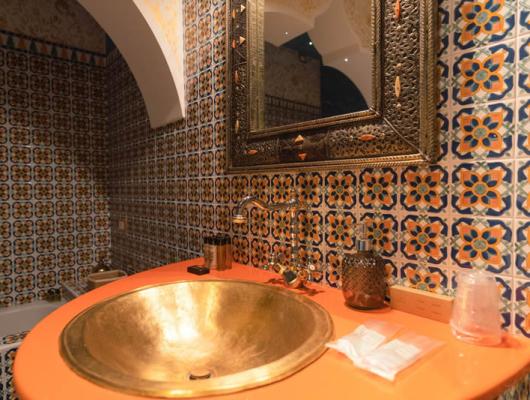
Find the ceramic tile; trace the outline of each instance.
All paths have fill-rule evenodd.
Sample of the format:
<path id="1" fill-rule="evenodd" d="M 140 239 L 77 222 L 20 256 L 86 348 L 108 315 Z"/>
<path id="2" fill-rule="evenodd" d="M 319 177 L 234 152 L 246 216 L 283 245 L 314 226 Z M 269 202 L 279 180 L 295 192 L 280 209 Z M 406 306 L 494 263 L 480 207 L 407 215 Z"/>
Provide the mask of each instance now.
<path id="1" fill-rule="evenodd" d="M 353 249 L 355 242 L 355 234 L 354 230 L 356 219 L 352 213 L 347 211 L 330 211 L 326 214 L 325 221 L 325 240 L 327 245 L 333 248 L 341 248 L 349 250 Z"/>
<path id="2" fill-rule="evenodd" d="M 359 200 L 362 207 L 368 209 L 372 209 L 391 210 L 397 203 L 397 175 L 392 169 L 388 168 L 378 169 L 368 168 L 363 170 L 360 175 L 360 196 Z"/>
<path id="3" fill-rule="evenodd" d="M 519 0 L 519 16 L 520 34 L 525 34 L 526 32 L 527 34 L 530 29 L 530 1 L 528 0 Z"/>
<path id="4" fill-rule="evenodd" d="M 343 256 L 338 252 L 334 250 L 331 250 L 326 253 L 326 262 L 325 279 L 328 285 L 336 288 L 340 287 L 341 281 L 341 275 Z"/>
<path id="5" fill-rule="evenodd" d="M 346 209 L 350 209 L 356 205 L 356 188 L 357 182 L 356 177 L 353 172 L 349 171 L 345 172 L 331 172 L 326 175 L 324 183 L 325 191 L 325 205 L 331 209 L 341 208 Z"/>
<path id="6" fill-rule="evenodd" d="M 271 248 L 270 244 L 266 241 L 258 239 L 253 239 L 251 243 L 251 262 L 252 266 L 259 268 L 263 268 L 269 261 L 269 257 L 268 256 L 271 252 Z"/>
<path id="7" fill-rule="evenodd" d="M 475 47 L 486 45 L 492 42 L 496 42 L 513 37 L 515 33 L 515 17 L 517 4 L 517 0 L 461 0 L 455 2 L 455 25 L 454 44 L 457 49 L 468 49 Z"/>
<path id="8" fill-rule="evenodd" d="M 517 215 L 520 217 L 530 217 L 530 184 L 529 180 L 530 176 L 530 161 L 526 160 L 519 162 L 517 172 L 516 202 L 517 210 Z"/>
<path id="9" fill-rule="evenodd" d="M 375 251 L 380 255 L 386 257 L 390 257 L 396 254 L 398 247 L 398 242 L 397 238 L 398 234 L 398 222 L 396 218 L 389 214 L 380 214 L 366 213 L 361 218 L 361 222 L 365 224 L 367 228 L 367 238 L 372 242 L 374 251 Z"/>
<path id="10" fill-rule="evenodd" d="M 525 335 L 526 337 L 530 337 L 530 281 L 526 280 L 516 280 L 515 285 L 515 319 L 514 323 L 516 331 L 521 334 Z"/>
<path id="11" fill-rule="evenodd" d="M 322 203 L 323 198 L 322 191 L 322 185 L 323 181 L 322 176 L 318 173 L 301 173 L 296 178 L 296 182 L 299 199 L 305 204 L 311 207 L 319 207 Z"/>
<path id="12" fill-rule="evenodd" d="M 512 204 L 512 175 L 513 163 L 509 162 L 504 163 L 498 162 L 487 163 L 483 162 L 477 163 L 463 163 L 456 167 L 452 175 L 453 186 L 452 203 L 455 210 L 460 214 L 475 215 L 501 216 L 508 215 L 511 210 Z"/>
<path id="13" fill-rule="evenodd" d="M 490 158 L 495 158 L 510 157 L 514 139 L 514 102 L 507 102 L 498 104 L 482 105 L 462 109 L 453 116 L 453 130 L 452 151 L 456 158 L 464 160 L 478 160 Z"/>
<path id="14" fill-rule="evenodd" d="M 408 211 L 435 212 L 445 211 L 447 205 L 447 188 L 448 174 L 447 170 L 440 166 L 433 165 L 428 167 L 407 167 L 401 175 L 401 189 L 400 200 L 402 207 Z"/>
<path id="15" fill-rule="evenodd" d="M 516 275 L 526 278 L 530 278 L 530 221 L 525 221 L 517 220 L 517 229 L 515 245 L 515 249 L 516 255 L 515 257 Z"/>
<path id="16" fill-rule="evenodd" d="M 518 157 L 528 157 L 530 154 L 530 118 L 529 120 L 530 112 L 530 99 L 520 99 L 517 103 L 518 120 L 517 127 L 517 135 Z"/>
<path id="17" fill-rule="evenodd" d="M 420 260 L 438 265 L 447 259 L 447 244 L 448 226 L 440 217 L 433 217 L 409 215 L 402 220 L 401 225 L 401 251 L 404 257 L 411 260 Z"/>
<path id="18" fill-rule="evenodd" d="M 319 212 L 306 210 L 307 211 L 300 211 L 298 214 L 298 231 L 299 229 L 298 237 L 301 244 L 310 245 L 316 246 L 322 243 L 323 237 L 324 236 L 322 230 L 323 217 Z"/>
<path id="19" fill-rule="evenodd" d="M 447 269 L 436 267 L 431 267 L 423 266 L 412 263 L 407 263 L 400 268 L 400 276 L 404 286 L 439 294 L 448 294 L 449 278 L 449 272 Z"/>
<path id="20" fill-rule="evenodd" d="M 457 58 L 453 66 L 453 73 L 454 77 L 453 88 L 453 100 L 460 105 L 465 105 L 500 100 L 507 100 L 514 97 L 515 46 L 515 42 L 509 42 L 485 48 L 482 48 L 464 53 Z"/>
<path id="21" fill-rule="evenodd" d="M 452 228 L 453 241 L 451 255 L 454 262 L 459 266 L 465 268 L 471 268 L 484 269 L 491 272 L 507 274 L 511 272 L 512 236 L 512 230 L 509 224 L 501 220 L 485 219 L 460 218 L 453 223 Z"/>
<path id="22" fill-rule="evenodd" d="M 518 83 L 518 90 L 519 96 L 524 96 L 530 94 L 530 37 L 524 37 L 519 40 L 518 44 L 519 44 L 518 50 L 519 54 Z"/>

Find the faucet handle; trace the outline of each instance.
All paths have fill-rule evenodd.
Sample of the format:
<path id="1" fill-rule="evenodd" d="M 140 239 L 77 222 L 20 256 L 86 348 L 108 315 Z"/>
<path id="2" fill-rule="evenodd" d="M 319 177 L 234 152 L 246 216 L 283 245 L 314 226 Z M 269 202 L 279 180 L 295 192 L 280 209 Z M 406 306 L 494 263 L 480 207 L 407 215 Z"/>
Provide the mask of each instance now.
<path id="1" fill-rule="evenodd" d="M 280 268 L 279 267 L 278 257 L 277 254 L 273 253 L 271 253 L 269 259 L 269 260 L 263 267 L 264 270 L 268 270 L 272 269 L 273 271 L 278 272 Z"/>
<path id="2" fill-rule="evenodd" d="M 322 264 L 315 262 L 314 258 L 310 255 L 309 255 L 307 260 L 307 264 L 308 280 L 312 282 L 319 281 L 322 279 L 323 273 L 323 268 Z"/>

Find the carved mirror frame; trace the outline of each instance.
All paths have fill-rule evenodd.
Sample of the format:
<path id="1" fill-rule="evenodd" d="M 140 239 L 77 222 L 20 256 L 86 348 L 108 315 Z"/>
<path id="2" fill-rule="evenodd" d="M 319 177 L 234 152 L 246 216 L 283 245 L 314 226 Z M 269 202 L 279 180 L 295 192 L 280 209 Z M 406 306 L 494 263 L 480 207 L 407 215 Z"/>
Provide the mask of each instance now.
<path id="1" fill-rule="evenodd" d="M 227 169 L 230 174 L 253 170 L 277 170 L 282 169 L 370 165 L 379 166 L 418 164 L 435 161 L 439 151 L 439 129 L 436 117 L 436 104 L 438 100 L 437 69 L 437 0 L 372 0 L 373 103 L 368 110 L 306 122 L 255 131 L 251 131 L 251 115 L 257 111 L 251 100 L 253 69 L 262 49 L 249 45 L 263 29 L 263 0 L 227 0 L 227 101 L 228 105 L 227 132 Z"/>

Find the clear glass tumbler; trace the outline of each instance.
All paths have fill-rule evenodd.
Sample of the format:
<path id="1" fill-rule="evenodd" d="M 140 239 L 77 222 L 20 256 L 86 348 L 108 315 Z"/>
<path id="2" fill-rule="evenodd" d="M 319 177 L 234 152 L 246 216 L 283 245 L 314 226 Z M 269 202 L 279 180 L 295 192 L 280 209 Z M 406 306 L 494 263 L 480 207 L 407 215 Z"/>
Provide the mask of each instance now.
<path id="1" fill-rule="evenodd" d="M 466 342 L 474 344 L 491 346 L 499 344 L 502 339 L 501 319 L 499 307 L 499 293 L 495 277 L 491 274 L 484 271 L 470 270 L 462 270 L 457 273 L 457 282 L 458 284 L 450 323 L 453 334 L 459 339 Z"/>

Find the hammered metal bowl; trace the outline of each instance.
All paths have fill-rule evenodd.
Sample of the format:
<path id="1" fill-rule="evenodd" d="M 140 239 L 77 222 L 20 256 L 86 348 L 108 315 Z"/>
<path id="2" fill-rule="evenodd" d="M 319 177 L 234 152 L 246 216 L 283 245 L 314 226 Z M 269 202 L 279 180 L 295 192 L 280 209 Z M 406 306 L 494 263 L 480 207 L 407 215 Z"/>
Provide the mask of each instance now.
<path id="1" fill-rule="evenodd" d="M 319 305 L 303 296 L 281 288 L 245 281 L 206 280 L 202 281 L 185 281 L 148 287 L 122 294 L 99 303 L 79 314 L 64 329 L 61 336 L 61 353 L 65 361 L 76 373 L 97 384 L 114 390 L 138 395 L 169 398 L 203 396 L 237 391 L 270 383 L 289 376 L 318 358 L 325 350 L 324 344 L 332 337 L 333 327 L 329 314 Z"/>

